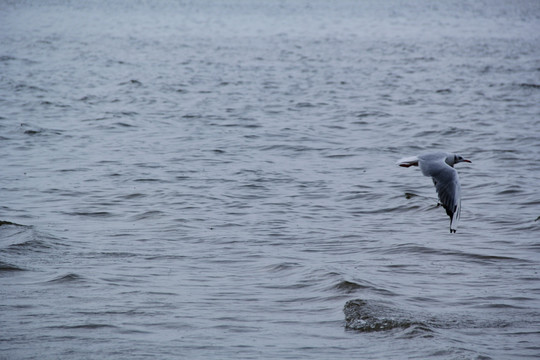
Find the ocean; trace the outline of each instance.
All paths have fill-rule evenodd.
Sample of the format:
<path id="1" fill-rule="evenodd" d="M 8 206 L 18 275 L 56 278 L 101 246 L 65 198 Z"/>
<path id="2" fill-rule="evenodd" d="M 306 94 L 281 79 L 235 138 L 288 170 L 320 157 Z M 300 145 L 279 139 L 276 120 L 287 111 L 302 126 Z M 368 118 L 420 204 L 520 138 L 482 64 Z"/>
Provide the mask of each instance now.
<path id="1" fill-rule="evenodd" d="M 181 1 L 29 1 L 0 2 L 0 359 L 537 359 L 540 351 L 540 1 L 500 1 L 303 1 Z M 416 168 L 397 167 L 397 159 L 434 151 L 455 152 L 473 161 L 455 165 L 461 180 L 462 210 L 458 233 L 449 234 L 449 218 L 438 202 L 433 182 Z"/>

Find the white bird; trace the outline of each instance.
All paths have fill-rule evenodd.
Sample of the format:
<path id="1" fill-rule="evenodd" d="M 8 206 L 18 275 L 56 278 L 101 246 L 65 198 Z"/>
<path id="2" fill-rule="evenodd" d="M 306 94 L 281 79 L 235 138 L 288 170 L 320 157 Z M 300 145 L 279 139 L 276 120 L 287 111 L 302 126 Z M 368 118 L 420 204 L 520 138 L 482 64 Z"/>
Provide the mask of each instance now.
<path id="1" fill-rule="evenodd" d="M 465 162 L 471 163 L 471 161 L 457 154 L 442 152 L 437 152 L 411 157 L 403 158 L 396 163 L 401 167 L 419 166 L 424 176 L 431 176 L 437 192 L 439 200 L 442 205 L 445 209 L 447 214 L 450 218 L 450 233 L 456 232 L 461 210 L 461 188 L 457 171 L 453 167 L 456 163 Z"/>

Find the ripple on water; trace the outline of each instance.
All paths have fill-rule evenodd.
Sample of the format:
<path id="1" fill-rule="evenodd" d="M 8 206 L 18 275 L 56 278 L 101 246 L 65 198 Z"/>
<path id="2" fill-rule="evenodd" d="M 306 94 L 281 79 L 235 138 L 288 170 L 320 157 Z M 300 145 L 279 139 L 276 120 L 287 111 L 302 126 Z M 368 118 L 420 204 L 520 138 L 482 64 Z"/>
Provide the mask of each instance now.
<path id="1" fill-rule="evenodd" d="M 69 273 L 67 274 L 58 276 L 50 280 L 46 281 L 46 283 L 55 284 L 77 283 L 82 283 L 86 282 L 86 279 L 82 276 L 75 273 Z"/>
<path id="2" fill-rule="evenodd" d="M 487 320 L 481 317 L 468 314 L 443 314 L 433 315 L 425 312 L 419 313 L 411 312 L 389 306 L 373 300 L 354 299 L 346 302 L 343 309 L 345 316 L 345 327 L 348 329 L 362 332 L 387 331 L 398 329 L 404 331 L 401 336 L 407 337 L 424 336 L 434 332 L 438 329 L 471 329 L 494 328 L 507 328 L 511 323 L 502 319 L 492 318 Z M 486 308 L 496 310 L 506 307 L 500 303 Z"/>
<path id="3" fill-rule="evenodd" d="M 422 324 L 420 320 L 416 320 L 403 314 L 399 314 L 397 311 L 386 306 L 375 302 L 358 299 L 348 301 L 345 305 L 343 310 L 345 315 L 345 327 L 350 330 L 365 332 L 387 331 L 395 329 L 406 329 L 414 325 L 418 325 L 424 327 L 429 327 L 425 324 Z"/>
<path id="4" fill-rule="evenodd" d="M 0 273 L 6 272 L 21 271 L 25 271 L 25 269 L 21 267 L 14 265 L 1 261 L 0 262 Z"/>

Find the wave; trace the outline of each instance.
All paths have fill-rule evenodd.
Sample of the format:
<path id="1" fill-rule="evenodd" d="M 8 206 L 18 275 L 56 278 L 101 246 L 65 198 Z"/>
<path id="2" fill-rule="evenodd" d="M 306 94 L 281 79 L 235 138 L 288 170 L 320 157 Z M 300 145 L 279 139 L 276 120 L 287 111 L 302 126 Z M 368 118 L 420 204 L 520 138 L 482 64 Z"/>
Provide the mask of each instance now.
<path id="1" fill-rule="evenodd" d="M 398 328 L 405 329 L 415 325 L 420 325 L 427 328 L 427 325 L 403 315 L 399 315 L 397 311 L 383 305 L 366 301 L 361 299 L 356 299 L 347 302 L 344 307 L 345 320 L 347 329 L 365 332 L 386 331 Z"/>
<path id="2" fill-rule="evenodd" d="M 0 273 L 5 272 L 21 271 L 25 271 L 25 269 L 12 264 L 7 263 L 2 261 L 0 261 Z"/>
<path id="3" fill-rule="evenodd" d="M 80 282 L 84 282 L 85 280 L 86 279 L 82 276 L 74 273 L 70 273 L 63 275 L 55 278 L 51 280 L 47 281 L 47 283 L 71 283 L 76 282 L 74 283 Z"/>
<path id="4" fill-rule="evenodd" d="M 363 332 L 369 332 L 388 331 L 396 329 L 406 330 L 412 328 L 407 332 L 407 336 L 423 336 L 427 333 L 433 332 L 437 329 L 460 328 L 493 328 L 508 327 L 508 323 L 500 319 L 487 320 L 473 317 L 468 315 L 451 314 L 439 316 L 434 316 L 424 313 L 416 313 L 408 312 L 379 303 L 375 301 L 359 299 L 355 299 L 346 302 L 343 309 L 345 317 L 345 329 Z"/>
<path id="5" fill-rule="evenodd" d="M 25 226 L 20 224 L 19 224 L 8 221 L 6 221 L 0 220 L 0 226 L 12 225 L 13 226 Z"/>

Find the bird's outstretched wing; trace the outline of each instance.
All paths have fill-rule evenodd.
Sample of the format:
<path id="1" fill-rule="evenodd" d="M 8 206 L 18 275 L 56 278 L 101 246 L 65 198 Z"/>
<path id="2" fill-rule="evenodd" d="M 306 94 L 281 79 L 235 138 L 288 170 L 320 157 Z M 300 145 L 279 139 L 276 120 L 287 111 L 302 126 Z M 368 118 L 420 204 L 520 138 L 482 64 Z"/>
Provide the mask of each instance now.
<path id="1" fill-rule="evenodd" d="M 461 198 L 460 194 L 461 190 L 458 174 L 454 168 L 448 165 L 444 161 L 438 162 L 423 162 L 420 159 L 420 167 L 424 175 L 431 176 L 438 194 L 439 200 L 445 209 L 447 214 L 450 218 L 450 232 L 456 232 L 460 216 L 461 208 Z"/>

